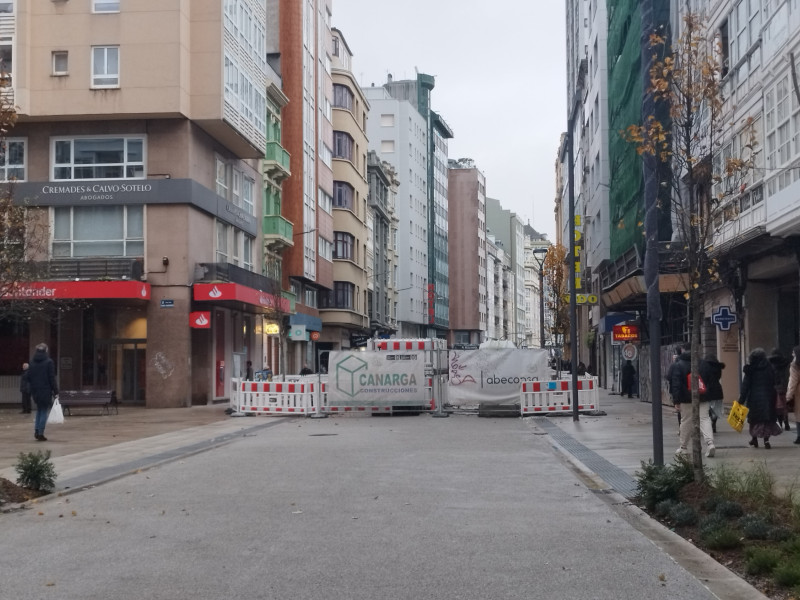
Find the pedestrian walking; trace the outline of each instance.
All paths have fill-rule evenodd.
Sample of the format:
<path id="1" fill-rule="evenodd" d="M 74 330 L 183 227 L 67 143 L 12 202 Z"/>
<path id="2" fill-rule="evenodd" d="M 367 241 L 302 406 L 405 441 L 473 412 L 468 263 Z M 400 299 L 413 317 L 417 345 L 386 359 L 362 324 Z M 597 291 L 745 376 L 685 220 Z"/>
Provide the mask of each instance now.
<path id="1" fill-rule="evenodd" d="M 793 405 L 794 409 L 796 425 L 796 434 L 795 444 L 800 444 L 800 419 L 797 418 L 798 412 L 798 407 L 797 403 L 800 398 L 800 346 L 796 346 L 793 350 L 793 358 L 789 367 L 789 378 L 787 386 L 787 410 L 790 405 Z"/>
<path id="2" fill-rule="evenodd" d="M 254 378 L 254 372 L 252 364 L 252 361 L 247 361 L 246 364 L 246 375 L 245 379 L 251 382 Z"/>
<path id="3" fill-rule="evenodd" d="M 636 370 L 631 361 L 632 360 L 627 360 L 621 371 L 621 395 L 627 395 L 628 398 L 632 398 L 632 395 Z"/>
<path id="4" fill-rule="evenodd" d="M 24 414 L 30 414 L 32 411 L 32 407 L 30 389 L 30 385 L 28 379 L 28 375 L 29 363 L 25 362 L 22 366 L 22 371 L 20 377 L 20 388 L 22 408 L 21 413 Z"/>
<path id="5" fill-rule="evenodd" d="M 47 441 L 44 432 L 48 415 L 53 404 L 53 399 L 58 393 L 58 387 L 55 375 L 55 368 L 53 360 L 48 356 L 48 348 L 46 344 L 40 343 L 36 347 L 35 353 L 30 362 L 27 376 L 30 387 L 31 396 L 37 407 L 35 419 L 35 439 L 39 441 Z"/>
<path id="6" fill-rule="evenodd" d="M 712 432 L 716 434 L 716 423 L 719 418 L 724 416 L 723 402 L 724 398 L 721 382 L 722 371 L 725 367 L 725 363 L 720 362 L 714 354 L 709 354 L 703 359 L 707 366 L 708 370 L 708 377 L 703 377 L 706 389 L 706 396 L 709 406 L 709 415 L 711 419 Z"/>
<path id="7" fill-rule="evenodd" d="M 748 364 L 743 367 L 744 376 L 742 381 L 739 401 L 749 408 L 748 416 L 749 430 L 751 438 L 749 445 L 758 448 L 758 438 L 762 438 L 766 449 L 771 448 L 770 437 L 780 434 L 782 430 L 778 423 L 775 409 L 777 393 L 775 387 L 775 375 L 774 370 L 768 359 L 765 351 L 761 348 L 756 348 L 749 355 Z"/>
<path id="8" fill-rule="evenodd" d="M 675 454 L 681 454 L 687 451 L 688 443 L 692 435 L 693 423 L 691 408 L 692 399 L 691 386 L 691 357 L 690 346 L 686 345 L 675 361 L 674 369 L 671 369 L 671 388 L 674 392 L 673 399 L 682 415 L 680 427 L 680 444 Z M 707 391 L 700 394 L 699 426 L 703 443 L 706 449 L 705 456 L 709 458 L 715 456 L 715 448 L 707 395 Z M 709 366 L 701 359 L 698 366 L 699 378 L 703 383 L 701 389 L 705 387 L 705 377 L 712 378 Z"/>
<path id="9" fill-rule="evenodd" d="M 681 414 L 679 404 L 676 399 L 678 392 L 677 390 L 673 389 L 672 380 L 673 374 L 676 367 L 677 360 L 680 355 L 682 350 L 680 346 L 677 346 L 676 352 L 673 356 L 672 362 L 667 370 L 665 378 L 668 386 L 668 390 L 677 416 L 678 426 L 680 431 L 681 419 Z"/>
<path id="10" fill-rule="evenodd" d="M 789 375 L 789 367 L 791 360 L 786 358 L 778 348 L 774 348 L 769 355 L 768 359 L 774 370 L 775 374 L 776 400 L 776 415 L 779 426 L 783 425 L 788 432 L 790 429 L 788 414 L 786 397 Z"/>
<path id="11" fill-rule="evenodd" d="M 300 375 L 309 375 L 314 373 L 307 363 L 303 363 L 303 367 L 300 371 Z"/>

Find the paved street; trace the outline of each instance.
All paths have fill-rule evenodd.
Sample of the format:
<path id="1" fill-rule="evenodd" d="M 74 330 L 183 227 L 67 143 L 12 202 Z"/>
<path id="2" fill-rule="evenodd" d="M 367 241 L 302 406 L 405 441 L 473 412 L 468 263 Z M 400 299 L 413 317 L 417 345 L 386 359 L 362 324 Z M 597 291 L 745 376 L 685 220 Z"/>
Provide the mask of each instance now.
<path id="1" fill-rule="evenodd" d="M 656 527 L 560 445 L 542 424 L 531 419 L 487 419 L 459 414 L 442 420 L 423 415 L 391 418 L 341 417 L 322 419 L 219 419 L 204 427 L 195 427 L 57 458 L 60 486 L 76 487 L 107 479 L 105 484 L 38 502 L 30 509 L 1 515 L 3 591 L 8 598 L 108 599 L 113 598 L 312 598 L 316 599 L 437 598 L 761 598 L 759 594 L 704 555 L 694 556 L 690 546 Z M 548 419 L 564 432 L 574 425 L 570 419 Z M 73 420 L 75 429 L 86 427 L 95 416 Z M 577 427 L 591 430 L 594 417 L 586 418 Z M 650 406 L 626 400 L 628 410 Z M 69 437 L 70 420 L 62 431 L 52 437 Z M 680 565 L 663 548 L 679 557 Z M 102 465 L 92 473 L 91 462 Z"/>

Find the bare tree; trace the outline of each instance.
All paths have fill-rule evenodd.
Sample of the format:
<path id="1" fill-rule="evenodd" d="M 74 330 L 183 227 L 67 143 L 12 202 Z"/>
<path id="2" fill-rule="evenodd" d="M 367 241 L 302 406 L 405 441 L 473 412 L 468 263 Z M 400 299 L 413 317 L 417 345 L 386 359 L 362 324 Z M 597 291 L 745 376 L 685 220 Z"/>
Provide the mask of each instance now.
<path id="1" fill-rule="evenodd" d="M 753 120 L 748 118 L 733 127 L 724 115 L 725 103 L 722 92 L 722 68 L 720 42 L 708 31 L 702 17 L 688 12 L 682 19 L 682 29 L 676 42 L 670 48 L 665 36 L 658 32 L 650 34 L 650 44 L 653 54 L 649 77 L 657 114 L 663 114 L 667 117 L 661 120 L 654 114 L 645 116 L 642 124 L 630 125 L 624 135 L 635 144 L 640 155 L 651 156 L 670 166 L 669 177 L 659 183 L 671 187 L 669 204 L 661 203 L 658 209 L 671 212 L 675 235 L 671 248 L 682 253 L 685 296 L 688 302 L 691 351 L 691 380 L 693 429 L 692 458 L 696 481 L 703 478 L 699 422 L 700 407 L 697 376 L 700 357 L 703 294 L 721 285 L 718 261 L 714 254 L 714 245 L 720 223 L 733 216 L 731 199 L 743 190 L 742 185 L 752 166 L 756 141 Z M 734 140 L 737 144 L 723 145 L 727 140 Z"/>

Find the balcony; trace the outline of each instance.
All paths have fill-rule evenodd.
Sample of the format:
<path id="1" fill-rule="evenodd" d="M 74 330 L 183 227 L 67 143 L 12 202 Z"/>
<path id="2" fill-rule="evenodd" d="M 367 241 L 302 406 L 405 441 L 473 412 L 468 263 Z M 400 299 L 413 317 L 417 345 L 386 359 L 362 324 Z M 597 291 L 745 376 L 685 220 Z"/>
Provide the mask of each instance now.
<path id="1" fill-rule="evenodd" d="M 271 141 L 267 143 L 263 166 L 263 175 L 278 184 L 279 184 L 291 175 L 290 166 L 290 154 L 283 148 L 279 142 Z"/>
<path id="2" fill-rule="evenodd" d="M 141 280 L 143 276 L 143 264 L 142 259 L 124 258 L 93 258 L 55 260 L 47 262 L 38 262 L 33 272 L 37 279 L 46 280 Z"/>
<path id="3" fill-rule="evenodd" d="M 271 249 L 276 250 L 293 246 L 293 224 L 280 215 L 272 216 L 268 215 L 263 217 L 263 225 L 262 230 L 264 237 L 264 245 Z"/>
<path id="4" fill-rule="evenodd" d="M 197 263 L 195 270 L 195 278 L 194 283 L 203 283 L 222 282 L 239 284 L 250 288 L 279 296 L 281 295 L 281 282 L 276 280 L 242 268 L 229 263 Z"/>

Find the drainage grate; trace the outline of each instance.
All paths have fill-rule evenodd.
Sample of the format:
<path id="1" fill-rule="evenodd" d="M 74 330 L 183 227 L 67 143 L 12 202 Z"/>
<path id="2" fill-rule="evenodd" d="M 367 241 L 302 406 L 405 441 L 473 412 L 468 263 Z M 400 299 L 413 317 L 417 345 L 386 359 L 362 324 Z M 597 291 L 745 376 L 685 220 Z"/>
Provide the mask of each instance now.
<path id="1" fill-rule="evenodd" d="M 572 455 L 587 468 L 600 477 L 614 489 L 627 498 L 631 499 L 637 495 L 636 483 L 633 477 L 598 454 L 576 440 L 547 418 L 533 418 L 535 424 L 545 430 L 561 447 Z"/>

